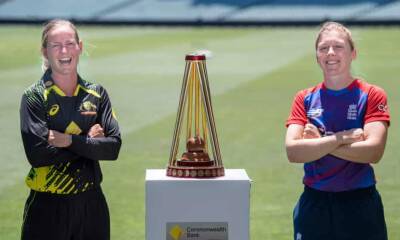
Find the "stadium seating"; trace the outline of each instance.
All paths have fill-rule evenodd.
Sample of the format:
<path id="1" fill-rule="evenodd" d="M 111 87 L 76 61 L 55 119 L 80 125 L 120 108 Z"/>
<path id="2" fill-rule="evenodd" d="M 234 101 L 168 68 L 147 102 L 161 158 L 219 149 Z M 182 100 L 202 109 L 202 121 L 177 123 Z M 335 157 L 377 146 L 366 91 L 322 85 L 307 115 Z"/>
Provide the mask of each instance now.
<path id="1" fill-rule="evenodd" d="M 347 21 L 345 20 L 400 20 L 400 0 L 355 0 L 351 1 L 339 0 L 282 0 L 278 1 L 268 0 L 261 1 L 253 0 L 114 0 L 110 1 L 92 0 L 65 0 L 61 2 L 52 0 L 0 0 L 0 19 L 29 20 L 56 18 L 54 17 L 73 19 L 86 21 L 90 20 L 111 21 L 215 21 L 223 22 L 238 21 L 244 22 L 249 21 L 320 21 L 328 19 Z"/>

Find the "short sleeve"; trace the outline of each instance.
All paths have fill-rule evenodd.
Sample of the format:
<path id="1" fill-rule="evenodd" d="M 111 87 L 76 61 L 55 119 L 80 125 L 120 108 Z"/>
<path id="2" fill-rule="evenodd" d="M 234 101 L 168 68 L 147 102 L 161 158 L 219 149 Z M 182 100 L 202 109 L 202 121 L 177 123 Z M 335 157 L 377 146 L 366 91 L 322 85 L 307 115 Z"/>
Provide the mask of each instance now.
<path id="1" fill-rule="evenodd" d="M 366 113 L 364 118 L 364 122 L 365 124 L 370 122 L 379 121 L 384 121 L 388 123 L 390 126 L 390 116 L 388 107 L 387 102 L 387 98 L 386 94 L 383 89 L 380 88 L 376 86 L 372 86 L 369 91 L 368 96 L 367 106 Z"/>
<path id="2" fill-rule="evenodd" d="M 286 122 L 286 127 L 287 127 L 291 124 L 296 124 L 305 125 L 307 122 L 307 117 L 305 108 L 304 104 L 304 100 L 306 92 L 307 91 L 303 90 L 297 93 L 293 101 L 291 109 L 291 112 Z"/>

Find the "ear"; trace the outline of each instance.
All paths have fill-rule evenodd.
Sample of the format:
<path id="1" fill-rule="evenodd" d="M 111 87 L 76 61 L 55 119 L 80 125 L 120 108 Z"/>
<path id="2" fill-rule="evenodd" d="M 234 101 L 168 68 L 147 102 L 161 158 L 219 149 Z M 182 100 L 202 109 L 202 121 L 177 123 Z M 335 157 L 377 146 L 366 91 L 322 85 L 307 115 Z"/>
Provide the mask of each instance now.
<path id="1" fill-rule="evenodd" d="M 356 49 L 354 49 L 351 54 L 352 60 L 355 60 L 357 57 L 357 53 Z"/>
<path id="2" fill-rule="evenodd" d="M 48 59 L 48 56 L 47 49 L 42 47 L 41 50 L 42 54 L 44 58 Z"/>
<path id="3" fill-rule="evenodd" d="M 318 65 L 320 65 L 319 58 L 318 59 L 318 54 L 315 54 L 315 58 Z"/>
<path id="4" fill-rule="evenodd" d="M 78 44 L 80 51 L 80 55 L 82 53 L 83 49 L 83 42 L 80 40 Z"/>

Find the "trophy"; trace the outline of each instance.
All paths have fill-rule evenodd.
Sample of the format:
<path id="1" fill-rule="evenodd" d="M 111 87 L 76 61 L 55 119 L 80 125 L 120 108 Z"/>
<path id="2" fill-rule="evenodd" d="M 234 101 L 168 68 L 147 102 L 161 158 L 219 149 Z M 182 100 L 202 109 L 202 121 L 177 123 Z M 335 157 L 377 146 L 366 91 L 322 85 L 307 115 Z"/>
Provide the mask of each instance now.
<path id="1" fill-rule="evenodd" d="M 214 118 L 211 101 L 211 98 L 205 61 L 207 56 L 199 54 L 189 54 L 185 56 L 186 63 L 176 121 L 169 162 L 167 170 L 167 176 L 185 178 L 208 178 L 224 176 L 224 172 Z M 180 148 L 180 143 L 182 128 L 184 128 L 185 146 Z"/>

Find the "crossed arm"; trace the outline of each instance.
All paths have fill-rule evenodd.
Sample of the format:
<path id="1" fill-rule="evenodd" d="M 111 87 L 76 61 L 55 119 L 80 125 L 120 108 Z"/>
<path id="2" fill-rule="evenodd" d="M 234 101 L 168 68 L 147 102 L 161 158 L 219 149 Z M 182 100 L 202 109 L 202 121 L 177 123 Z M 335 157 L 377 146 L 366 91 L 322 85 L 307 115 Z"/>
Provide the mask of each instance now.
<path id="1" fill-rule="evenodd" d="M 330 154 L 349 161 L 359 163 L 377 163 L 383 155 L 387 137 L 387 132 L 388 124 L 383 121 L 376 121 L 365 124 L 364 129 L 357 128 L 339 132 L 329 136 L 321 136 L 317 128 L 311 124 L 307 124 L 304 126 L 296 124 L 292 124 L 288 126 L 285 143 L 287 155 L 290 162 L 305 163 L 314 161 L 326 155 Z"/>
<path id="2" fill-rule="evenodd" d="M 67 134 L 59 132 L 55 130 L 49 130 L 48 143 L 53 146 L 56 147 L 64 148 L 70 146 L 72 143 L 72 135 Z M 90 129 L 87 135 L 91 138 L 97 138 L 104 137 L 104 131 L 102 127 L 98 124 L 94 124 Z"/>
<path id="3" fill-rule="evenodd" d="M 118 156 L 119 151 L 121 144 L 121 140 L 118 132 L 114 129 L 113 133 L 109 131 L 110 135 L 106 136 L 105 132 L 106 132 L 100 124 L 94 124 L 90 129 L 86 136 L 76 135 L 72 135 L 56 131 L 57 130 L 49 130 L 49 133 L 47 141 L 49 145 L 62 149 L 66 149 L 81 156 L 91 159 L 96 160 L 116 160 Z"/>
<path id="4" fill-rule="evenodd" d="M 75 160 L 80 157 L 84 157 L 94 160 L 115 160 L 118 156 L 121 143 L 121 139 L 117 122 L 113 116 L 110 102 L 105 92 L 104 99 L 100 105 L 99 118 L 99 124 L 94 124 L 90 129 L 87 135 L 70 135 L 48 128 L 45 105 L 41 92 L 31 90 L 23 94 L 20 107 L 21 133 L 22 138 L 26 155 L 29 162 L 35 168 L 63 163 Z"/>

